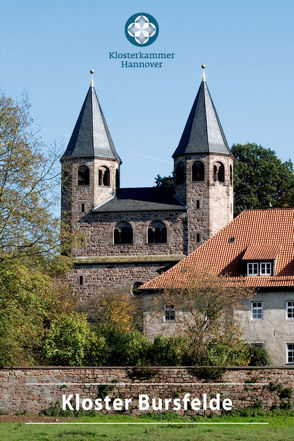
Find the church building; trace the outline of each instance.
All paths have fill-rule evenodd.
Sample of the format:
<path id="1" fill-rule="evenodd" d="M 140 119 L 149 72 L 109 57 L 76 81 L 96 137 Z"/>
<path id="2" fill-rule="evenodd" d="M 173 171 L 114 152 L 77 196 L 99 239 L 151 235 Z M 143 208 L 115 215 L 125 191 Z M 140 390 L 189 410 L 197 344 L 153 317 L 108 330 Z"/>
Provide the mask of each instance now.
<path id="1" fill-rule="evenodd" d="M 104 290 L 123 289 L 129 292 L 136 292 L 139 286 L 162 274 L 210 238 L 233 219 L 233 159 L 205 79 L 205 74 L 203 69 L 203 77 L 178 145 L 172 156 L 174 160 L 174 188 L 156 187 L 148 187 L 124 188 L 120 187 L 121 160 L 112 139 L 93 84 L 93 71 L 90 85 L 72 134 L 65 152 L 61 158 L 62 170 L 62 221 L 78 238 L 79 245 L 73 247 L 74 267 L 69 276 L 74 292 L 82 300 L 86 300 Z"/>

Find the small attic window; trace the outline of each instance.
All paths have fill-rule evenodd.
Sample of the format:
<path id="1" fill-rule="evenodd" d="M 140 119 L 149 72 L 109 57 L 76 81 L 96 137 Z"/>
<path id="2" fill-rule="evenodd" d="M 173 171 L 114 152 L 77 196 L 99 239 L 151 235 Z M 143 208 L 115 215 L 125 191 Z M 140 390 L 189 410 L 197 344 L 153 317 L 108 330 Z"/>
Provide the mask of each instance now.
<path id="1" fill-rule="evenodd" d="M 234 243 L 235 241 L 235 237 L 230 237 L 229 239 L 229 243 Z"/>

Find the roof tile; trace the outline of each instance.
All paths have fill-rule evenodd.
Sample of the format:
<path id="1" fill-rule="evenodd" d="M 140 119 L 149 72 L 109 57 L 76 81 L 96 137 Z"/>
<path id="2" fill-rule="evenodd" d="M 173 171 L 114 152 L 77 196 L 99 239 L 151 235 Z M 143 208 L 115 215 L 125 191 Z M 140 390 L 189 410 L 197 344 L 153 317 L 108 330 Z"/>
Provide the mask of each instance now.
<path id="1" fill-rule="evenodd" d="M 254 287 L 294 286 L 294 209 L 268 209 L 266 210 L 249 210 L 242 213 L 224 228 L 176 265 L 158 277 L 142 285 L 141 289 L 179 288 L 184 286 L 195 271 L 202 270 L 208 270 L 231 277 L 232 283 L 239 281 L 245 281 L 246 285 Z M 242 262 L 248 250 L 248 256 L 260 256 L 259 259 L 270 258 L 264 256 L 278 256 L 276 264 L 275 276 L 241 277 Z"/>

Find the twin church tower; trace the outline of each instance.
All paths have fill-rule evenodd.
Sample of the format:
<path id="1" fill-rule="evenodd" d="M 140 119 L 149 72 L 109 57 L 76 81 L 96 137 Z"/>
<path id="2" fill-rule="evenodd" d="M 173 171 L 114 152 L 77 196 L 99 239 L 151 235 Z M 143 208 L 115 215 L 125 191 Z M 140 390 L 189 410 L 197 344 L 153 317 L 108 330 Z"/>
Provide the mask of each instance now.
<path id="1" fill-rule="evenodd" d="M 155 277 L 165 271 L 209 238 L 233 219 L 233 157 L 231 153 L 205 80 L 205 74 L 203 69 L 203 78 L 179 143 L 173 155 L 174 163 L 174 188 L 157 187 L 120 188 L 120 172 L 121 160 L 116 150 L 94 88 L 92 71 L 91 83 L 66 150 L 61 159 L 62 167 L 62 220 L 79 239 L 80 245 L 73 248 L 74 267 L 69 276 L 74 291 L 83 301 L 104 290 L 122 289 L 128 292 L 135 292 L 139 285 Z"/>

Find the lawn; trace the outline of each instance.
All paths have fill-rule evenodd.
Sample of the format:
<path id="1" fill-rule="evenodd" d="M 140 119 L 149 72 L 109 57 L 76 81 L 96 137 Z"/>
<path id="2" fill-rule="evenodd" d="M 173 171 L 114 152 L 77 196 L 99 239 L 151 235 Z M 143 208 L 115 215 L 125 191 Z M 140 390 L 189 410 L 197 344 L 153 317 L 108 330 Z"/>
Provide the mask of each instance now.
<path id="1" fill-rule="evenodd" d="M 155 418 L 134 418 L 125 416 L 117 417 L 103 417 L 68 419 L 57 418 L 58 422 L 67 423 L 60 425 L 30 425 L 23 423 L 0 423 L 0 441 L 92 441 L 96 440 L 119 441 L 154 441 L 158 440 L 163 441 L 206 441 L 210 440 L 225 441 L 244 441 L 248 440 L 265 441 L 294 441 L 294 416 L 284 415 L 286 416 L 230 417 L 207 419 L 199 419 L 199 422 L 208 423 L 204 425 L 185 425 L 185 423 L 194 421 L 187 419 L 179 419 L 176 424 L 171 424 L 171 421 L 159 420 Z M 268 425 L 235 425 L 214 424 L 219 422 L 224 423 L 232 422 L 237 423 L 268 422 Z M 122 422 L 122 425 L 71 424 L 71 423 L 107 423 Z M 146 423 L 162 423 L 166 425 L 154 425 Z M 136 422 L 144 423 L 139 425 L 131 424 Z M 52 420 L 56 423 L 56 419 Z"/>

